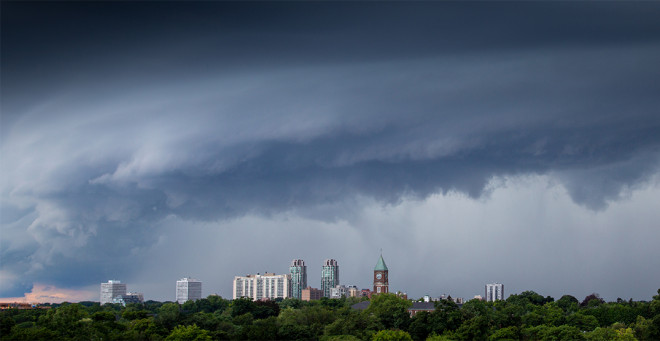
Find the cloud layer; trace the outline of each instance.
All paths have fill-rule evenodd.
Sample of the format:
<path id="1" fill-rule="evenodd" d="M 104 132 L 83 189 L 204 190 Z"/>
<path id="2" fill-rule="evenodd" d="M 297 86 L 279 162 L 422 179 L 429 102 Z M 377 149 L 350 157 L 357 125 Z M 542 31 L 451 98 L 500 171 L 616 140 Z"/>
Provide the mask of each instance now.
<path id="1" fill-rule="evenodd" d="M 175 218 L 185 234 L 186 224 L 216 223 L 247 216 L 272 217 L 284 212 L 330 224 L 355 221 L 365 213 L 364 201 L 393 206 L 410 199 L 423 201 L 436 194 L 463 193 L 475 200 L 494 190 L 492 179 L 533 175 L 548 176 L 565 188 L 573 202 L 597 213 L 637 189 L 643 189 L 658 172 L 660 159 L 659 36 L 648 33 L 624 44 L 621 36 L 594 36 L 558 32 L 532 44 L 532 38 L 518 34 L 509 46 L 475 48 L 478 35 L 463 34 L 473 42 L 450 52 L 433 43 L 431 49 L 420 49 L 442 29 L 437 28 L 422 36 L 425 27 L 406 22 L 392 39 L 400 43 L 413 31 L 412 51 L 393 53 L 385 34 L 362 30 L 344 41 L 340 26 L 325 34 L 317 24 L 308 36 L 285 25 L 274 33 L 278 45 L 259 44 L 247 47 L 257 34 L 232 22 L 210 27 L 193 38 L 182 32 L 163 40 L 153 39 L 161 26 L 138 33 L 149 41 L 143 48 L 130 38 L 113 37 L 108 27 L 94 29 L 106 43 L 119 41 L 124 50 L 103 54 L 103 44 L 84 45 L 90 38 L 77 33 L 59 47 L 46 43 L 27 48 L 11 33 L 7 40 L 33 62 L 36 57 L 26 52 L 39 48 L 55 53 L 45 62 L 43 84 L 36 78 L 19 78 L 17 70 L 29 70 L 16 53 L 3 48 L 3 69 L 14 65 L 3 79 L 2 175 L 2 270 L 21 280 L 3 282 L 1 295 L 21 295 L 35 282 L 81 286 L 121 276 L 136 276 L 141 266 L 129 267 L 163 237 L 162 227 Z M 316 47 L 314 36 L 340 49 L 356 43 L 356 50 L 331 53 L 308 52 L 307 58 L 293 57 L 300 44 Z M 622 21 L 623 33 L 640 31 L 654 25 Z M 66 61 L 75 54 L 90 53 L 78 67 Z M 418 13 L 428 25 L 432 20 L 411 9 L 400 18 L 411 19 Z M 373 45 L 357 43 L 361 36 L 374 38 Z M 33 31 L 17 26 L 29 42 Z M 255 56 L 259 51 L 271 51 L 273 58 Z M 219 58 L 233 49 L 238 52 L 230 59 Z M 60 38 L 72 33 L 63 27 Z"/>

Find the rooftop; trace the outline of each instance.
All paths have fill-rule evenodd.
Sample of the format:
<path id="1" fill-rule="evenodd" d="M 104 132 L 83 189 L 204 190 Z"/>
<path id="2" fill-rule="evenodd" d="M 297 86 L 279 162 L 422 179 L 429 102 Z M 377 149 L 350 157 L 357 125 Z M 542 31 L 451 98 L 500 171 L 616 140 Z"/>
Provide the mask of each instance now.
<path id="1" fill-rule="evenodd" d="M 381 254 L 379 259 L 374 269 L 376 271 L 387 271 L 388 269 Z"/>

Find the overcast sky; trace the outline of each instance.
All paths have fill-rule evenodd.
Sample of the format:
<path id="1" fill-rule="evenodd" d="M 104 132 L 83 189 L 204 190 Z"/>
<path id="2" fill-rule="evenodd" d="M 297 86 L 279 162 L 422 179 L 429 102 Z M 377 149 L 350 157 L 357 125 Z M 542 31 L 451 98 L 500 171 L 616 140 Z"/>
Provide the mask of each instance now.
<path id="1" fill-rule="evenodd" d="M 503 282 L 506 295 L 531 290 L 558 298 L 568 293 L 581 299 L 594 291 L 610 301 L 618 297 L 650 300 L 660 282 L 660 2 L 585 2 L 242 2 L 2 2 L 2 65 L 0 297 L 51 300 L 99 299 L 99 283 L 118 278 L 149 299 L 174 300 L 176 280 L 187 275 L 203 281 L 203 296 L 215 293 L 230 299 L 233 276 L 261 272 L 287 273 L 292 258 L 303 258 L 307 263 L 309 285 L 319 288 L 322 260 L 333 257 L 340 265 L 340 283 L 369 289 L 380 248 L 390 271 L 390 291 L 405 291 L 412 297 L 446 294 L 468 298 L 483 293 L 485 283 Z"/>

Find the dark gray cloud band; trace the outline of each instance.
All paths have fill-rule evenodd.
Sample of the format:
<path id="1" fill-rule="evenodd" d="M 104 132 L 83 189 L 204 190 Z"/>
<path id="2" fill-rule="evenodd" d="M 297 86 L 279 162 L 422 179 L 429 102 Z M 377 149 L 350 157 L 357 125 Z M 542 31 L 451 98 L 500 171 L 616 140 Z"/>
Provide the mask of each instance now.
<path id="1" fill-rule="evenodd" d="M 477 41 L 449 52 L 441 43 L 427 49 L 421 48 L 438 34 L 421 35 L 437 18 L 409 8 L 399 32 L 355 31 L 356 19 L 349 16 L 346 30 L 357 33 L 344 42 L 342 28 L 312 25 L 312 33 L 285 25 L 274 33 L 280 45 L 257 44 L 254 48 L 245 47 L 247 37 L 257 34 L 246 27 L 213 26 L 186 44 L 181 38 L 190 34 L 171 32 L 175 45 L 157 41 L 161 49 L 140 49 L 121 27 L 117 38 L 103 28 L 102 42 L 118 40 L 131 50 L 110 53 L 120 59 L 101 57 L 99 44 L 84 49 L 80 39 L 65 43 L 61 51 L 46 43 L 37 46 L 58 52 L 60 57 L 89 53 L 91 57 L 78 67 L 61 58 L 52 60 L 42 84 L 33 70 L 22 79 L 15 70 L 26 70 L 28 65 L 3 47 L 3 64 L 15 66 L 4 78 L 2 155 L 3 271 L 22 274 L 25 285 L 38 280 L 63 284 L 137 271 L 125 265 L 158 239 L 158 223 L 172 214 L 190 221 L 210 221 L 291 211 L 323 220 L 349 219 L 363 196 L 384 203 L 395 203 L 406 197 L 424 198 L 433 193 L 456 191 L 480 198 L 492 177 L 541 174 L 557 177 L 577 203 L 597 211 L 658 172 L 660 149 L 660 48 L 657 34 L 647 32 L 631 41 L 626 35 L 658 25 L 643 21 L 618 21 L 624 32 L 609 37 L 595 33 L 606 15 L 588 29 L 542 35 L 538 45 L 532 37 L 519 32 L 509 45 L 486 44 L 477 49 Z M 330 43 L 324 51 L 293 57 L 299 45 L 308 46 L 318 36 Z M 212 60 L 214 56 L 231 55 L 232 48 L 242 50 L 230 60 Z M 387 39 L 405 52 L 379 55 L 392 49 Z M 417 49 L 401 48 L 407 34 Z M 213 40 L 212 30 L 235 32 Z M 519 28 L 502 24 L 501 35 Z M 15 285 L 2 294 L 19 292 L 25 288 Z M 546 17 L 541 24 L 559 28 Z M 450 25 L 456 33 L 462 26 L 454 22 Z M 29 48 L 10 39 L 11 46 Z M 419 13 L 420 23 L 408 21 Z M 173 54 L 172 46 L 185 49 Z M 266 20 L 265 26 L 282 24 Z M 273 53 L 257 57 L 261 50 Z M 25 90 L 35 83 L 34 93 Z M 189 73 L 174 70 L 178 65 Z M 330 52 L 332 46 L 343 52 Z"/>

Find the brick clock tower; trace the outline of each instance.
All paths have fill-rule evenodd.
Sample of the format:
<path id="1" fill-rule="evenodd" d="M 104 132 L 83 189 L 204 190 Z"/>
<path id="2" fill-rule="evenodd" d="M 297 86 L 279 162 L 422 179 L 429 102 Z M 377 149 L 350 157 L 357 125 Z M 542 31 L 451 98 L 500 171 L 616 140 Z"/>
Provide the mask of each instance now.
<path id="1" fill-rule="evenodd" d="M 374 269 L 373 290 L 373 294 L 385 293 L 389 293 L 388 270 L 381 253 L 381 255 Z"/>

